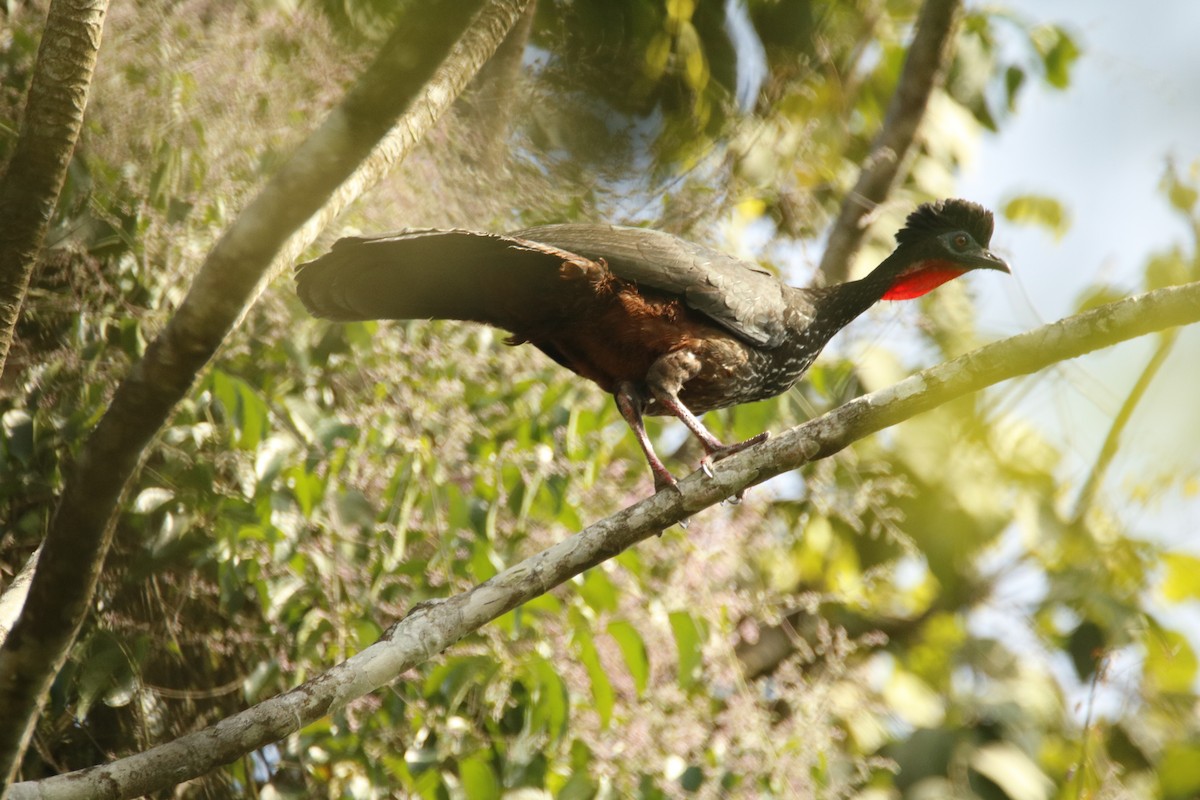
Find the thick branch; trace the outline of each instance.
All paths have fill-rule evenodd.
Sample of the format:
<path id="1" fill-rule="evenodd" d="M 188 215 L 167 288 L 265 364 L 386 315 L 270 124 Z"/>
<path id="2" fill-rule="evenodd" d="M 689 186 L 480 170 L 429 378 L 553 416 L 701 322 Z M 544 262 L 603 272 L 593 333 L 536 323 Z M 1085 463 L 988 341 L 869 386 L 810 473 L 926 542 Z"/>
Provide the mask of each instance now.
<path id="1" fill-rule="evenodd" d="M 120 497 L 136 471 L 142 453 L 261 286 L 269 266 L 285 246 L 296 248 L 305 236 L 316 236 L 312 226 L 297 237 L 292 234 L 313 217 L 329 213 L 325 202 L 348 178 L 361 191 L 362 174 L 355 171 L 394 126 L 402 130 L 392 139 L 414 141 L 432 123 L 495 48 L 521 12 L 525 0 L 492 0 L 475 16 L 484 0 L 438 0 L 420 6 L 420 16 L 405 19 L 340 105 L 308 139 L 240 215 L 209 254 L 179 311 L 117 390 L 110 407 L 84 447 L 62 493 L 23 612 L 0 651 L 0 777 L 14 775 L 46 691 L 63 662 L 91 602 L 102 561 L 109 544 Z M 455 62 L 435 75 L 454 45 Z M 343 190 L 336 199 L 343 204 L 350 199 Z"/>
<path id="2" fill-rule="evenodd" d="M 833 455 L 856 440 L 975 390 L 1147 333 L 1200 321 L 1200 285 L 1199 281 L 1120 301 L 985 347 L 919 373 L 891 387 L 864 396 L 715 465 L 715 477 L 694 474 L 679 483 L 678 491 L 662 491 L 507 569 L 474 589 L 440 602 L 421 605 L 374 644 L 314 680 L 195 733 L 113 763 L 13 787 L 13 799 L 126 798 L 162 789 L 206 772 L 287 735 L 387 683 L 510 610 L 546 592 L 659 531 L 754 484 L 817 459 Z"/>
<path id="3" fill-rule="evenodd" d="M 77 142 L 101 38 L 108 0 L 54 0 L 50 6 L 38 53 L 19 137 L 6 170 L 0 181 L 0 373 L 3 372 L 17 319 Z"/>
<path id="4" fill-rule="evenodd" d="M 897 87 L 892 97 L 881 129 L 872 143 L 868 158 L 854 187 L 844 200 L 838 217 L 833 226 L 817 273 L 825 285 L 847 281 L 850 261 L 860 246 L 871 212 L 887 198 L 910 151 L 933 89 L 941 84 L 951 56 L 953 39 L 962 5 L 961 0 L 926 0 L 921 9 Z"/>

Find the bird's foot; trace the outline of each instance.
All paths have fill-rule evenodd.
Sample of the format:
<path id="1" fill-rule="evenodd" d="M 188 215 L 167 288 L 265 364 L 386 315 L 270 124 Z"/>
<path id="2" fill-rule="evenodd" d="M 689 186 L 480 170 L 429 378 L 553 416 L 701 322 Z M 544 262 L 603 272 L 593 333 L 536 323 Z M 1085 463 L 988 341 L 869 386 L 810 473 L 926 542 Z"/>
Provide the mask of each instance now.
<path id="1" fill-rule="evenodd" d="M 709 449 L 700 461 L 700 468 L 708 478 L 714 478 L 713 462 L 720 460 L 767 440 L 769 433 L 763 432 L 744 441 L 730 445 L 722 445 Z M 724 501 L 732 505 L 740 504 L 744 498 L 744 489 Z"/>
<path id="2" fill-rule="evenodd" d="M 743 441 L 729 445 L 724 445 L 709 452 L 708 455 L 712 461 L 718 461 L 756 445 L 766 441 L 769 437 L 769 432 L 764 432 Z"/>
<path id="3" fill-rule="evenodd" d="M 677 481 L 671 473 L 664 468 L 660 469 L 656 468 L 652 464 L 652 471 L 654 476 L 655 494 L 670 488 L 677 488 Z"/>
<path id="4" fill-rule="evenodd" d="M 706 448 L 706 454 L 701 459 L 699 465 L 704 474 L 710 478 L 714 477 L 712 463 L 721 460 L 766 440 L 769 436 L 769 432 L 763 432 L 744 441 L 729 445 L 722 445 Z"/>

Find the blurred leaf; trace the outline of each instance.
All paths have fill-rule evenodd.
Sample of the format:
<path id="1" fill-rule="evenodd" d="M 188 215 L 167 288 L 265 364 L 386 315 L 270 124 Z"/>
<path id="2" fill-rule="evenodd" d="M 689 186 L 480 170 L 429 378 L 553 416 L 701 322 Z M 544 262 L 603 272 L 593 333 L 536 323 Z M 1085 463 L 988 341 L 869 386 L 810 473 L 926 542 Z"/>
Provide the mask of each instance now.
<path id="1" fill-rule="evenodd" d="M 255 450 L 263 439 L 269 427 L 268 407 L 256 390 L 243 379 L 229 375 L 218 369 L 213 369 L 210 375 L 209 384 L 214 397 L 222 406 L 228 423 L 238 434 L 236 441 L 239 448 L 246 450 Z"/>
<path id="2" fill-rule="evenodd" d="M 597 612 L 613 612 L 617 607 L 618 595 L 615 587 L 601 568 L 587 570 L 578 586 L 578 591 L 582 599 Z"/>
<path id="3" fill-rule="evenodd" d="M 601 728 L 608 728 L 615 702 L 613 688 L 605 671 L 590 633 L 586 627 L 580 626 L 575 629 L 574 636 L 580 659 L 588 673 L 592 689 L 592 705 L 600 719 Z"/>
<path id="4" fill-rule="evenodd" d="M 650 669 L 648 657 L 644 642 L 640 634 L 629 622 L 620 620 L 611 622 L 608 626 L 607 632 L 616 642 L 623 656 L 627 668 L 634 683 L 635 689 L 639 697 L 644 693 L 647 687 Z"/>
<path id="5" fill-rule="evenodd" d="M 1169 162 L 1161 183 L 1170 203 L 1173 207 L 1187 215 L 1191 214 L 1197 203 L 1198 193 L 1195 183 L 1188 183 L 1180 176 L 1173 162 Z M 1193 166 L 1192 176 L 1194 182 L 1196 175 L 1196 170 Z"/>
<path id="6" fill-rule="evenodd" d="M 1111 286 L 1105 285 L 1098 285 L 1087 290 L 1076 303 L 1076 312 L 1081 313 L 1124 298 L 1126 294 Z"/>
<path id="7" fill-rule="evenodd" d="M 1010 112 L 1016 110 L 1016 99 L 1026 79 L 1026 71 L 1015 65 L 1008 67 L 1005 73 L 1005 89 L 1007 105 Z"/>
<path id="8" fill-rule="evenodd" d="M 1073 38 L 1064 30 L 1056 26 L 1044 26 L 1034 30 L 1031 34 L 1031 38 L 1042 58 L 1047 82 L 1055 88 L 1064 89 L 1070 84 L 1070 70 L 1081 53 Z"/>
<path id="9" fill-rule="evenodd" d="M 1106 739 L 1106 749 L 1109 757 L 1127 772 L 1140 772 L 1150 769 L 1153 765 L 1142 748 L 1135 743 L 1129 736 L 1123 725 L 1118 724 L 1110 727 Z"/>
<path id="10" fill-rule="evenodd" d="M 1182 284 L 1191 280 L 1190 271 L 1190 265 L 1184 255 L 1177 248 L 1166 252 L 1154 254 L 1148 261 L 1145 270 L 1145 286 L 1148 291 Z"/>
<path id="11" fill-rule="evenodd" d="M 1165 572 L 1162 587 L 1163 594 L 1169 602 L 1177 603 L 1190 599 L 1200 599 L 1200 557 L 1179 553 L 1169 553 L 1163 557 Z"/>
<path id="12" fill-rule="evenodd" d="M 154 511 L 175 497 L 175 493 L 171 490 L 159 487 L 148 487 L 140 492 L 132 504 L 132 508 L 136 513 L 147 514 Z"/>
<path id="13" fill-rule="evenodd" d="M 1107 644 L 1105 632 L 1100 626 L 1089 620 L 1085 620 L 1073 630 L 1068 638 L 1067 649 L 1078 677 L 1082 681 L 1088 681 L 1096 671 L 1099 660 L 1103 657 Z"/>
<path id="14" fill-rule="evenodd" d="M 1025 752 L 1012 743 L 1001 741 L 985 744 L 972 754 L 970 761 L 972 767 L 1000 787 L 1011 800 L 1047 800 L 1053 792 L 1054 784 Z"/>
<path id="15" fill-rule="evenodd" d="M 1160 796 L 1166 800 L 1182 800 L 1194 798 L 1200 793 L 1200 744 L 1193 742 L 1178 742 L 1168 746 L 1160 761 L 1156 772 L 1161 792 Z"/>
<path id="16" fill-rule="evenodd" d="M 1005 204 L 1003 212 L 1008 219 L 1019 224 L 1038 225 L 1047 229 L 1057 238 L 1061 238 L 1070 228 L 1070 215 L 1057 199 L 1043 195 L 1026 194 L 1012 198 Z"/>
<path id="17" fill-rule="evenodd" d="M 29 413 L 21 409 L 9 409 L 0 418 L 0 428 L 3 432 L 4 438 L 3 444 L 6 453 L 14 457 L 23 464 L 28 464 L 32 457 L 34 449 L 33 420 Z"/>
<path id="18" fill-rule="evenodd" d="M 528 665 L 530 675 L 534 680 L 532 714 L 532 721 L 536 730 L 544 730 L 555 740 L 559 739 L 565 734 L 569 710 L 569 698 L 565 684 L 552 663 L 540 657 L 533 657 Z"/>
<path id="19" fill-rule="evenodd" d="M 940 697 L 920 678 L 904 670 L 896 670 L 884 688 L 883 697 L 888 706 L 905 721 L 915 727 L 934 727 L 942 723 L 945 715 L 944 705 Z"/>
<path id="20" fill-rule="evenodd" d="M 462 788 L 467 798 L 483 800 L 496 800 L 501 797 L 501 785 L 488 759 L 482 755 L 474 755 L 459 761 L 459 773 L 462 783 Z"/>
<path id="21" fill-rule="evenodd" d="M 82 722 L 87 719 L 89 711 L 95 700 L 132 679 L 133 671 L 117 637 L 108 631 L 98 630 L 91 635 L 80 651 L 84 653 L 77 676 L 78 701 L 74 713 L 76 721 Z"/>
<path id="22" fill-rule="evenodd" d="M 699 675 L 702 658 L 702 649 L 705 637 L 702 624 L 686 611 L 675 611 L 668 615 L 678 654 L 678 681 L 681 687 L 687 688 L 693 685 Z"/>
<path id="23" fill-rule="evenodd" d="M 1146 654 L 1144 667 L 1148 684 L 1156 691 L 1171 694 L 1189 694 L 1195 681 L 1197 669 L 1197 658 L 1188 640 L 1179 632 L 1154 625 L 1146 632 L 1144 643 Z"/>
<path id="24" fill-rule="evenodd" d="M 324 492 L 324 479 L 319 475 L 306 471 L 303 466 L 299 465 L 287 470 L 285 474 L 288 479 L 288 485 L 300 508 L 301 512 L 306 519 L 311 519 L 313 511 Z"/>

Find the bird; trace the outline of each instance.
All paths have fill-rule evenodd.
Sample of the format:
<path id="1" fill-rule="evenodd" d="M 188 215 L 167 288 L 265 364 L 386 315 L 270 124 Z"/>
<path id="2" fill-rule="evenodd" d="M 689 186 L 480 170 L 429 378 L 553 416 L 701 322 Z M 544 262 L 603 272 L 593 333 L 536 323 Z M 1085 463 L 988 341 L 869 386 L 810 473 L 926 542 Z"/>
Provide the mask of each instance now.
<path id="1" fill-rule="evenodd" d="M 527 228 L 503 234 L 456 229 L 424 229 L 339 239 L 327 253 L 295 268 L 297 296 L 312 315 L 334 321 L 448 319 L 485 323 L 508 332 L 507 345 L 531 344 L 562 366 L 612 394 L 619 412 L 631 428 L 652 472 L 656 493 L 677 483 L 655 451 L 642 419 L 651 414 L 678 418 L 704 447 L 700 468 L 712 477 L 712 463 L 767 439 L 766 431 L 734 445 L 721 442 L 698 418 L 704 412 L 773 397 L 790 389 L 801 378 L 833 335 L 880 300 L 910 300 L 970 271 L 982 269 L 1010 272 L 1008 264 L 989 249 L 995 221 L 990 210 L 961 198 L 919 204 L 896 234 L 896 248 L 862 279 L 821 287 L 791 287 L 761 266 L 657 230 L 601 224 L 566 223 Z"/>

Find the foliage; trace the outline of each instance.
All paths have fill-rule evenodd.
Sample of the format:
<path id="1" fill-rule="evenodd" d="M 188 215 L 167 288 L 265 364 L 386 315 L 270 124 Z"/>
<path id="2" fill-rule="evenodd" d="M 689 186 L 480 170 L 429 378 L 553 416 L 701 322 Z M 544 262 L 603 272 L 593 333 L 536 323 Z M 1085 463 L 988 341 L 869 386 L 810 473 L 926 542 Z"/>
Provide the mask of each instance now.
<path id="1" fill-rule="evenodd" d="M 710 511 L 503 618 L 394 685 L 180 792 L 193 796 L 330 796 L 498 797 L 522 788 L 561 798 L 681 796 L 966 797 L 1193 796 L 1196 792 L 1195 654 L 1146 599 L 1195 600 L 1195 559 L 1139 537 L 1103 503 L 1072 510 L 1056 473 L 1060 454 L 1007 408 L 1002 391 L 954 403 L 748 497 L 744 504 Z M 295 685 L 365 646 L 417 602 L 460 591 L 649 491 L 643 462 L 610 400 L 527 349 L 505 349 L 491 331 L 445 323 L 327 325 L 306 318 L 283 280 L 258 303 L 158 439 L 128 500 L 95 610 L 59 680 L 23 772 L 30 779 L 139 751 Z M 586 216 L 652 219 L 682 231 L 736 214 L 804 242 L 819 233 L 866 151 L 894 84 L 917 3 L 747 3 L 748 16 L 763 46 L 765 71 L 756 104 L 738 106 L 736 54 L 724 32 L 724 2 L 543 3 L 534 32 L 535 63 L 503 182 L 483 187 L 469 166 L 472 143 L 450 119 L 392 185 L 380 189 L 353 224 L 369 227 L 451 223 L 485 227 Z M 166 10 L 146 1 L 114 11 L 86 135 L 58 212 L 56 241 L 39 272 L 0 394 L 0 506 L 9 534 L 0 544 L 0 569 L 11 575 L 38 543 L 75 451 L 119 381 L 181 297 L 189 275 L 232 214 L 344 85 L 385 8 L 323 3 L 326 16 L 267 4 L 231 9 L 196 0 Z M 1004 124 L 1029 76 L 1065 88 L 1079 47 L 1064 30 L 1028 27 L 998 12 L 969 13 L 946 91 L 931 109 L 931 128 L 967 132 L 925 140 L 901 196 L 945 193 L 971 135 Z M 906 352 L 875 344 L 858 360 L 832 353 L 793 394 L 714 416 L 714 426 L 732 438 L 779 428 L 972 343 L 970 298 L 950 284 L 923 308 L 924 340 Z M 4 118 L 13 120 L 36 36 L 37 14 L 18 7 L 0 55 Z M 1197 277 L 1196 250 L 1150 258 L 1150 285 Z M 1006 209 L 1015 218 L 1066 225 L 1053 198 L 1020 197 Z M 1196 180 L 1171 172 L 1163 187 L 1183 215 L 1194 215 Z M 1026 48 L 1009 58 L 998 43 L 1015 31 Z M 1102 715 L 1108 693 L 1130 702 Z M 653 428 L 662 441 L 679 442 L 675 428 Z M 696 462 L 688 441 L 671 461 Z M 867 319 L 857 341 L 879 338 Z M 16 127 L 0 126 L 0 154 Z"/>

